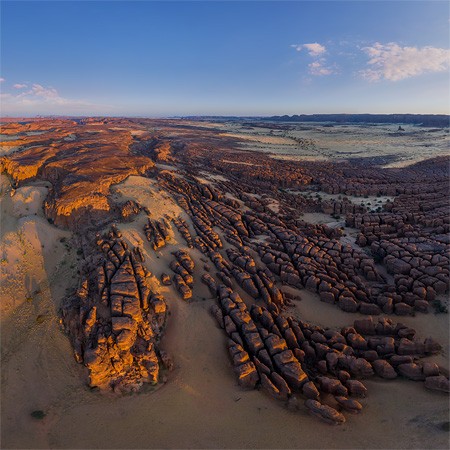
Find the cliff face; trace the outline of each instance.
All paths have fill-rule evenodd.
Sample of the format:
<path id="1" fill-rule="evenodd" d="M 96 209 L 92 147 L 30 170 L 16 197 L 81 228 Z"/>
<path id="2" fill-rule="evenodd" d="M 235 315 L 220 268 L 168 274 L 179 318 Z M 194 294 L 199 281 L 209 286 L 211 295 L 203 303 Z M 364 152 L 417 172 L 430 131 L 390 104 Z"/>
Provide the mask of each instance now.
<path id="1" fill-rule="evenodd" d="M 124 181 L 129 175 L 140 175 L 152 168 L 154 164 L 150 158 L 133 154 L 130 148 L 137 140 L 130 131 L 98 124 L 79 125 L 72 121 L 59 121 L 56 129 L 54 121 L 43 121 L 30 124 L 9 124 L 6 131 L 20 135 L 18 151 L 0 159 L 0 170 L 9 174 L 17 185 L 27 179 L 38 178 L 51 182 L 53 187 L 45 204 L 45 211 L 48 218 L 58 225 L 70 229 L 77 230 L 91 223 L 106 219 L 111 208 L 108 199 L 110 185 Z M 37 128 L 41 133 L 37 135 L 23 134 Z"/>

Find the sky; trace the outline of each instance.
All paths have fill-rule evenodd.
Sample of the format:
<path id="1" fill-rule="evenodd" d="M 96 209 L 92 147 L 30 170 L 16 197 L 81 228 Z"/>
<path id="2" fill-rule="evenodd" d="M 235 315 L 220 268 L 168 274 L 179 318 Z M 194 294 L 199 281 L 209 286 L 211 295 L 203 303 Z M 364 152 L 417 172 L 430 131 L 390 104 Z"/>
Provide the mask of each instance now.
<path id="1" fill-rule="evenodd" d="M 0 5 L 1 21 L 1 56 L 0 87 L 2 116 L 65 115 L 107 115 L 159 117 L 185 115 L 257 115 L 331 113 L 450 113 L 449 71 L 450 61 L 449 38 L 450 13 L 447 1 L 183 1 L 49 1 L 2 1 Z"/>

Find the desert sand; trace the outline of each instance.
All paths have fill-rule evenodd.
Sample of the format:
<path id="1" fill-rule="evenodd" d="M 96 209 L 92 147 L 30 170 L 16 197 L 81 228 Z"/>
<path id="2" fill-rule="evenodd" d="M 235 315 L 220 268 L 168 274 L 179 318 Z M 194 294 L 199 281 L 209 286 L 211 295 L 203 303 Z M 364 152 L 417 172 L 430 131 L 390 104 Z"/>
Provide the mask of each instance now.
<path id="1" fill-rule="evenodd" d="M 447 129 L 440 129 L 402 124 L 403 131 L 398 132 L 398 124 L 347 124 L 331 125 L 327 123 L 280 123 L 286 128 L 282 130 L 271 128 L 270 122 L 260 122 L 257 127 L 251 127 L 248 123 L 236 121 L 228 122 L 202 122 L 202 126 L 220 130 L 224 136 L 242 137 L 243 141 L 242 148 L 248 150 L 270 152 L 275 158 L 287 160 L 335 160 L 353 158 L 378 158 L 384 167 L 404 167 L 419 161 L 442 155 L 447 155 L 450 141 L 450 135 Z M 254 141 L 260 145 L 253 144 L 247 141 Z"/>

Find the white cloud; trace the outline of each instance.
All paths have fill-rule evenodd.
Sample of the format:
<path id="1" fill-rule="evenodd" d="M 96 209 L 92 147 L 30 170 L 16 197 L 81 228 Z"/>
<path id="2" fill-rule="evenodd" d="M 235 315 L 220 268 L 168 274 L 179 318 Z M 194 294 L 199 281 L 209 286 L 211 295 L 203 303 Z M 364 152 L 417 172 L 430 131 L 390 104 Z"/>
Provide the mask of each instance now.
<path id="1" fill-rule="evenodd" d="M 23 104 L 36 105 L 44 103 L 49 105 L 86 104 L 86 103 L 68 99 L 62 97 L 58 94 L 57 90 L 51 87 L 45 87 L 39 84 L 34 83 L 29 90 L 16 94 L 10 94 L 10 98 L 14 99 L 17 104 Z M 14 85 L 14 87 L 20 89 L 27 86 L 25 85 Z"/>
<path id="2" fill-rule="evenodd" d="M 112 107 L 105 105 L 96 105 L 89 102 L 62 97 L 55 88 L 35 83 L 29 88 L 16 93 L 12 92 L 1 93 L 2 107 L 3 115 L 41 114 L 68 114 L 66 115 L 77 114 L 94 113 L 100 110 L 108 110 Z M 13 86 L 17 89 L 22 89 L 28 85 L 17 84 Z"/>
<path id="3" fill-rule="evenodd" d="M 19 95 L 25 97 L 36 97 L 41 100 L 53 102 L 57 103 L 66 101 L 67 100 L 59 96 L 58 92 L 54 88 L 50 87 L 47 88 L 39 84 L 33 84 L 30 90 Z"/>
<path id="4" fill-rule="evenodd" d="M 378 81 L 383 79 L 393 81 L 397 81 L 426 73 L 447 71 L 450 66 L 450 50 L 428 46 L 420 48 L 416 47 L 402 47 L 393 42 L 384 45 L 378 42 L 373 45 L 361 49 L 369 56 L 368 69 L 359 72 L 366 79 L 370 81 Z"/>
<path id="5" fill-rule="evenodd" d="M 322 45 L 316 42 L 317 43 L 296 44 L 291 45 L 291 47 L 295 48 L 295 49 L 300 52 L 303 48 L 307 50 L 309 55 L 313 57 L 316 57 L 321 55 L 326 52 L 326 48 Z"/>
<path id="6" fill-rule="evenodd" d="M 305 49 L 309 52 L 308 53 L 314 60 L 312 63 L 308 64 L 309 72 L 312 75 L 317 76 L 330 75 L 334 73 L 333 69 L 331 67 L 327 67 L 325 58 L 320 56 L 326 52 L 326 47 L 316 42 L 315 43 L 297 44 L 290 45 L 294 48 L 299 52 Z"/>
<path id="7" fill-rule="evenodd" d="M 0 83 L 6 81 L 4 78 L 0 77 Z"/>
<path id="8" fill-rule="evenodd" d="M 27 87 L 27 85 L 25 84 L 16 83 L 18 84 L 14 84 L 13 87 L 16 89 L 22 89 Z"/>
<path id="9" fill-rule="evenodd" d="M 308 65 L 310 74 L 313 75 L 317 76 L 330 75 L 335 72 L 329 67 L 325 67 L 325 61 L 323 60 L 319 60 L 313 62 Z"/>

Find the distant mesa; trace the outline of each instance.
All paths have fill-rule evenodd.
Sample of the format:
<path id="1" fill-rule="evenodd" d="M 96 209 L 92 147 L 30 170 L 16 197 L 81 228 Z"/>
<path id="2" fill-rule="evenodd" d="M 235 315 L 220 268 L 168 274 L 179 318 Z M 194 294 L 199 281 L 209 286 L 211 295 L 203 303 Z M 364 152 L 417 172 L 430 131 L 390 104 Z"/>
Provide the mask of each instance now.
<path id="1" fill-rule="evenodd" d="M 272 121 L 293 122 L 327 122 L 357 124 L 388 124 L 395 123 L 419 125 L 426 127 L 450 127 L 450 115 L 415 114 L 319 114 L 305 115 L 289 115 L 267 117 L 267 119 Z"/>

